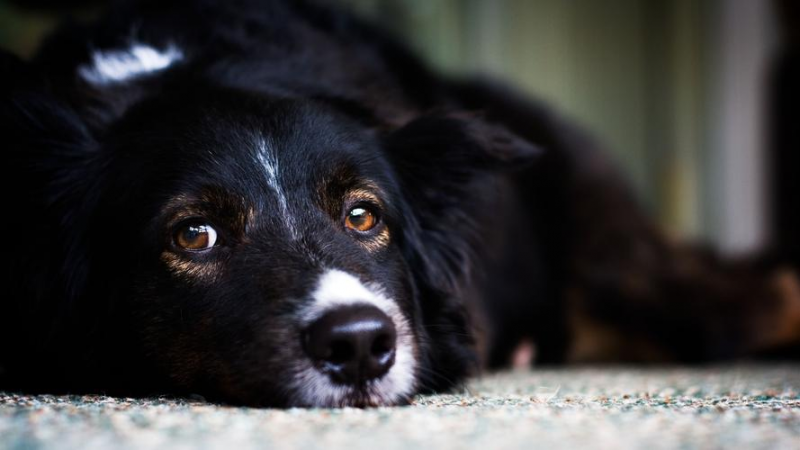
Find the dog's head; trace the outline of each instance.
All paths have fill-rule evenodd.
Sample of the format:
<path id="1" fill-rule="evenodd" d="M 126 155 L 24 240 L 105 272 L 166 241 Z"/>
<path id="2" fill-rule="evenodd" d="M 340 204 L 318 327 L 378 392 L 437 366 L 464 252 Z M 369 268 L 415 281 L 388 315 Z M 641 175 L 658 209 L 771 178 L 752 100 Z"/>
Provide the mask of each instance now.
<path id="1" fill-rule="evenodd" d="M 36 296 L 32 314 L 60 314 L 58 331 L 48 345 L 58 347 L 57 341 L 71 342 L 68 354 L 82 353 L 102 374 L 96 385 L 125 393 L 135 388 L 192 392 L 238 404 L 328 406 L 398 404 L 421 390 L 448 388 L 475 368 L 472 330 L 462 298 L 476 258 L 481 214 L 492 214 L 484 197 L 496 171 L 534 157 L 536 149 L 507 132 L 468 115 L 424 114 L 399 128 L 387 129 L 368 124 L 329 101 L 221 85 L 214 77 L 178 63 L 180 54 L 140 46 L 109 66 L 91 62 L 79 67 L 75 89 L 49 91 L 27 65 L 7 57 L 6 71 L 15 77 L 2 98 L 2 127 L 13 144 L 9 167 L 22 171 L 25 181 L 12 207 L 21 210 L 9 226 L 26 238 L 11 248 L 22 262 L 16 276 L 47 281 L 48 289 L 19 288 L 19 303 Z M 66 337 L 86 331 L 81 339 Z"/>

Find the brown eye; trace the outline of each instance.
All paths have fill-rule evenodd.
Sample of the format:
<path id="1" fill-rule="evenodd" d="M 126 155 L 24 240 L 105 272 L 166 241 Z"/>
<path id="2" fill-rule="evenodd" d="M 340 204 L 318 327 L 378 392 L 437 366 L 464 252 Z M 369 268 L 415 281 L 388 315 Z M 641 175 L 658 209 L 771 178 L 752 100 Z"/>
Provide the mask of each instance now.
<path id="1" fill-rule="evenodd" d="M 192 224 L 180 227 L 174 237 L 176 245 L 187 250 L 201 250 L 208 249 L 214 246 L 217 240 L 217 232 L 210 226 L 206 224 Z"/>
<path id="2" fill-rule="evenodd" d="M 374 228 L 377 224 L 377 217 L 369 210 L 363 207 L 354 207 L 348 212 L 345 221 L 346 228 L 360 232 L 366 232 Z"/>

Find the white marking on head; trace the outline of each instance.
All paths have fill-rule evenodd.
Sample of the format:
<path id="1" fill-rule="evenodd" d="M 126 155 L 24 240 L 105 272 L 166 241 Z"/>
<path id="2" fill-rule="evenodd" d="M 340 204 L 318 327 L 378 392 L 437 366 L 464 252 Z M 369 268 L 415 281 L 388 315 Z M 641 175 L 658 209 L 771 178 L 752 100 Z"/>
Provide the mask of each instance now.
<path id="1" fill-rule="evenodd" d="M 270 188 L 274 190 L 277 196 L 282 215 L 287 225 L 293 240 L 297 240 L 299 237 L 294 217 L 289 211 L 287 198 L 279 179 L 279 163 L 274 153 L 265 139 L 259 137 L 258 142 L 257 157 L 258 161 L 265 170 L 267 182 Z"/>
<path id="2" fill-rule="evenodd" d="M 344 306 L 364 304 L 374 306 L 383 311 L 392 321 L 397 332 L 397 338 L 394 364 L 383 377 L 368 382 L 363 391 L 355 387 L 339 385 L 332 382 L 329 377 L 316 369 L 307 360 L 297 367 L 293 385 L 299 404 L 307 406 L 348 406 L 355 398 L 367 399 L 370 404 L 377 405 L 393 404 L 413 393 L 415 385 L 415 373 L 417 365 L 414 355 L 416 347 L 410 324 L 396 303 L 387 297 L 379 285 L 366 285 L 353 275 L 339 270 L 329 270 L 321 276 L 317 287 L 312 294 L 313 302 L 301 314 L 302 325 L 307 326 L 331 310 Z"/>
<path id="3" fill-rule="evenodd" d="M 104 85 L 122 82 L 137 78 L 148 74 L 166 69 L 178 61 L 183 59 L 183 52 L 176 47 L 170 46 L 163 50 L 160 50 L 150 46 L 141 44 L 133 44 L 126 50 L 97 51 L 92 54 L 92 63 L 78 68 L 79 75 L 91 84 Z"/>
<path id="4" fill-rule="evenodd" d="M 309 324 L 327 312 L 338 307 L 360 304 L 368 304 L 376 307 L 391 317 L 400 312 L 396 304 L 363 284 L 358 278 L 346 272 L 333 269 L 326 272 L 321 276 L 316 289 L 312 294 L 313 305 L 306 311 L 307 315 L 303 317 L 304 323 Z"/>

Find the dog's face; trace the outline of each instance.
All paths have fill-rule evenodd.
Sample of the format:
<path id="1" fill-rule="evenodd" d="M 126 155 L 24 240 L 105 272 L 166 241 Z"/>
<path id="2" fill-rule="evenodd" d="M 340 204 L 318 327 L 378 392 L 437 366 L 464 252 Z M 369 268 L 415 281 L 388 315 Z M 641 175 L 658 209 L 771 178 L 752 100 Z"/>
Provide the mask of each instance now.
<path id="1" fill-rule="evenodd" d="M 33 171 L 29 178 L 43 183 L 35 189 L 48 197 L 59 188 L 58 202 L 40 216 L 62 228 L 57 241 L 40 243 L 56 257 L 67 288 L 62 294 L 81 306 L 80 321 L 97 326 L 110 314 L 116 321 L 99 333 L 118 354 L 91 353 L 93 358 L 119 359 L 128 351 L 140 355 L 133 375 L 166 380 L 154 388 L 196 393 L 236 404 L 283 406 L 354 406 L 399 404 L 424 389 L 442 389 L 457 383 L 475 367 L 470 325 L 459 297 L 474 261 L 482 187 L 498 168 L 516 165 L 538 153 L 529 144 L 471 117 L 423 116 L 396 130 L 378 130 L 324 102 L 224 87 L 185 74 L 148 92 L 147 83 L 92 91 L 107 106 L 100 120 L 90 119 L 51 97 L 42 103 L 40 93 L 28 88 L 13 92 L 14 100 L 4 106 L 12 136 L 21 143 L 14 156 Z M 124 393 L 127 388 L 105 379 L 106 385 Z M 36 134 L 26 121 L 36 118 Z M 26 103 L 26 115 L 17 114 Z"/>
<path id="2" fill-rule="evenodd" d="M 399 403 L 416 391 L 421 338 L 424 334 L 414 286 L 395 234 L 402 230 L 401 195 L 397 180 L 374 134 L 321 105 L 299 101 L 262 99 L 234 94 L 211 96 L 206 93 L 201 99 L 175 98 L 142 103 L 112 132 L 107 151 L 119 155 L 109 162 L 108 173 L 113 173 L 100 207 L 109 217 L 103 226 L 126 237 L 132 265 L 123 280 L 134 325 L 148 353 L 178 385 L 193 387 L 237 403 L 311 405 L 366 405 Z"/>

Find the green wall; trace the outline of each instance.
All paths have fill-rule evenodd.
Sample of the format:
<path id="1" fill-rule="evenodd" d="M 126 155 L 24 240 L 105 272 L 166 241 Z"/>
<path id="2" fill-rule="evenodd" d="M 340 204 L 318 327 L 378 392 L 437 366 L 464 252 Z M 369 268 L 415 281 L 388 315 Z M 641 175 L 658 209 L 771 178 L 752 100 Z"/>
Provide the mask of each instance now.
<path id="1" fill-rule="evenodd" d="M 405 37 L 437 67 L 452 73 L 488 73 L 504 78 L 552 104 L 558 110 L 587 127 L 612 151 L 644 201 L 669 229 L 696 237 L 705 233 L 700 177 L 704 163 L 707 37 L 705 30 L 710 1 L 687 0 L 350 0 L 357 10 L 384 23 L 391 29 Z"/>

